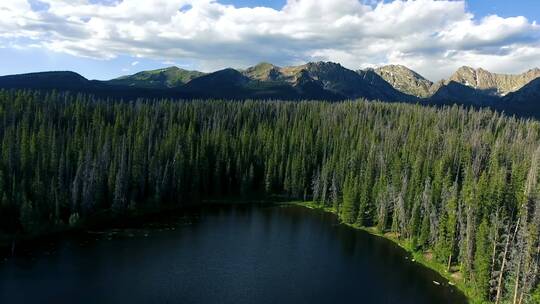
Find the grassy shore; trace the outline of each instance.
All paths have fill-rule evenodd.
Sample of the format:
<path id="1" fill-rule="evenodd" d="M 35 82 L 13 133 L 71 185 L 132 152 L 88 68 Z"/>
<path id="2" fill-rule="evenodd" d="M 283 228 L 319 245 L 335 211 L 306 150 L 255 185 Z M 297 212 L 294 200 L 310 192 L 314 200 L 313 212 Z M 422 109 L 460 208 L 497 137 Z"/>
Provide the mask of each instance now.
<path id="1" fill-rule="evenodd" d="M 454 285 L 466 296 L 471 304 L 476 304 L 485 303 L 474 296 L 472 289 L 468 286 L 463 281 L 458 271 L 451 272 L 447 271 L 447 266 L 440 263 L 434 260 L 430 252 L 420 252 L 413 249 L 409 241 L 399 239 L 395 234 L 387 233 L 382 233 L 375 227 L 362 227 L 357 225 L 342 223 L 345 225 L 352 227 L 352 228 L 364 231 L 372 235 L 386 239 L 399 246 L 411 254 L 413 261 L 435 271 L 448 281 L 449 285 Z M 336 210 L 332 208 L 319 206 L 311 202 L 294 201 L 289 203 L 311 209 L 322 210 L 337 215 Z"/>

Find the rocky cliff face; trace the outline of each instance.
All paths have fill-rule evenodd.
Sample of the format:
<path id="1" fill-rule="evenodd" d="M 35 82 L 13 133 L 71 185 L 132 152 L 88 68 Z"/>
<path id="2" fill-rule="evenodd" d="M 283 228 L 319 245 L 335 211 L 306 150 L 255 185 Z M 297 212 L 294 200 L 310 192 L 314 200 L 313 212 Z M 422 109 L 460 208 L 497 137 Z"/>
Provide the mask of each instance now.
<path id="1" fill-rule="evenodd" d="M 404 93 L 422 98 L 429 98 L 435 95 L 439 98 L 442 96 L 446 96 L 448 92 L 439 92 L 441 89 L 447 91 L 447 88 L 452 82 L 454 87 L 458 84 L 466 86 L 476 91 L 475 95 L 478 96 L 486 95 L 500 97 L 508 95 L 510 93 L 518 91 L 535 79 L 540 78 L 540 68 L 532 69 L 524 73 L 513 75 L 492 73 L 481 68 L 475 69 L 471 67 L 464 66 L 460 68 L 447 79 L 434 83 L 426 79 L 417 73 L 403 66 L 397 65 L 388 65 L 373 70 L 395 88 Z M 457 94 L 452 96 L 453 99 L 458 99 L 462 97 L 458 93 L 462 91 L 471 91 L 469 90 L 450 90 Z"/>
<path id="2" fill-rule="evenodd" d="M 508 74 L 502 74 L 492 73 L 481 68 L 477 69 L 469 67 L 461 67 L 450 77 L 448 81 L 453 81 L 473 88 L 477 90 L 480 90 L 487 94 L 495 96 L 504 96 L 512 92 L 518 91 L 533 80 L 540 77 L 540 69 L 533 69 L 521 74 L 514 75 Z"/>
<path id="3" fill-rule="evenodd" d="M 404 93 L 422 98 L 428 97 L 432 95 L 431 88 L 433 83 L 414 71 L 402 65 L 388 65 L 374 69 L 375 74 L 376 73 L 396 89 Z"/>
<path id="4" fill-rule="evenodd" d="M 291 86 L 310 96 L 315 96 L 324 92 L 323 96 L 329 93 L 336 96 L 341 96 L 341 99 L 352 98 L 364 98 L 372 100 L 405 101 L 413 101 L 416 97 L 408 95 L 396 89 L 373 71 L 361 71 L 355 72 L 344 67 L 339 64 L 330 62 L 312 62 L 303 65 L 284 67 L 278 67 L 268 63 L 261 63 L 242 71 L 245 76 L 259 84 L 271 82 L 276 83 L 280 83 Z"/>

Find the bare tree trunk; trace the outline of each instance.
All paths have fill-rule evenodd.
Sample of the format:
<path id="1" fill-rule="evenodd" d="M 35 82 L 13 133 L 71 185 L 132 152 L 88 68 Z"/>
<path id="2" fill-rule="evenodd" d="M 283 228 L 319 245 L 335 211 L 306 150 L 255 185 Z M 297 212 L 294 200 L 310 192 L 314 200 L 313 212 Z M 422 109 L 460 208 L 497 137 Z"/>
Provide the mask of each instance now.
<path id="1" fill-rule="evenodd" d="M 449 272 L 451 267 L 452 255 L 452 253 L 450 253 L 447 266 L 447 272 Z"/>
<path id="2" fill-rule="evenodd" d="M 467 268 L 467 272 L 469 275 L 468 280 L 471 281 L 472 279 L 472 262 L 474 259 L 474 243 L 475 221 L 473 211 L 470 205 L 467 208 L 467 218 L 466 225 L 467 229 L 466 238 L 466 259 L 465 264 Z"/>
<path id="3" fill-rule="evenodd" d="M 516 281 L 514 290 L 513 303 L 514 304 L 518 304 L 519 283 L 520 279 L 521 263 L 521 257 L 518 263 L 518 264 L 518 266 L 516 276 Z"/>
<path id="4" fill-rule="evenodd" d="M 502 286 L 507 257 L 511 241 L 512 239 L 512 243 L 515 237 L 516 237 L 520 222 L 520 218 L 519 217 L 512 238 L 508 234 L 503 254 L 503 259 L 501 265 L 500 271 L 497 284 L 497 289 L 496 293 L 495 304 L 499 304 L 502 296 Z"/>
<path id="5" fill-rule="evenodd" d="M 534 272 L 532 273 L 538 274 L 539 269 L 540 257 L 540 242 L 538 242 L 536 253 L 536 261 L 534 265 Z"/>
<path id="6" fill-rule="evenodd" d="M 495 225 L 494 230 L 495 228 L 495 236 L 493 242 L 492 258 L 491 265 L 491 272 L 489 273 L 493 273 L 495 269 L 496 262 L 497 248 L 498 243 L 499 239 L 499 211 L 498 209 L 496 214 L 495 221 Z"/>
<path id="7" fill-rule="evenodd" d="M 498 279 L 496 293 L 495 304 L 499 304 L 502 294 L 502 285 L 506 263 L 506 257 L 508 252 L 510 241 L 510 235 L 509 237 L 508 235 L 507 240 L 503 254 L 503 258 Z"/>
<path id="8" fill-rule="evenodd" d="M 495 238 L 493 246 L 492 255 L 491 268 L 491 272 L 492 274 L 495 267 L 496 258 L 497 248 L 498 237 L 496 238 Z"/>

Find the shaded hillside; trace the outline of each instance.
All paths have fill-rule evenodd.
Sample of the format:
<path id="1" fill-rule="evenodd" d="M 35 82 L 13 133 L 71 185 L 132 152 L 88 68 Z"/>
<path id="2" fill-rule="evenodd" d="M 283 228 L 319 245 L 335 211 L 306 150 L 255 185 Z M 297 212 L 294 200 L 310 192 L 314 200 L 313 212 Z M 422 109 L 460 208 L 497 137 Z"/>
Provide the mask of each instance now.
<path id="1" fill-rule="evenodd" d="M 4 76 L 0 77 L 0 86 L 7 88 L 41 89 L 73 90 L 78 90 L 92 88 L 96 88 L 100 86 L 100 83 L 96 82 L 92 82 L 77 73 L 68 71 L 56 71 L 52 72 L 46 72 L 23 74 Z"/>
<path id="2" fill-rule="evenodd" d="M 91 94 L 100 97 L 108 97 L 118 99 L 153 98 L 182 98 L 186 99 L 193 98 L 189 93 L 180 91 L 176 89 L 155 89 L 134 87 L 122 85 L 112 85 L 105 81 L 89 80 L 78 74 L 73 72 L 65 72 L 47 72 L 2 76 L 0 78 L 0 88 L 7 89 L 27 89 L 45 91 L 52 91 L 50 90 L 77 92 Z"/>
<path id="3" fill-rule="evenodd" d="M 540 78 L 538 78 L 529 83 L 519 90 L 515 92 L 508 94 L 504 99 L 505 102 L 520 103 L 529 103 L 537 105 L 540 105 Z"/>
<path id="4" fill-rule="evenodd" d="M 454 81 L 451 81 L 446 84 L 442 85 L 429 99 L 430 102 L 436 104 L 456 104 L 478 106 L 494 106 L 500 99 L 494 96 L 488 95 L 481 91 Z"/>

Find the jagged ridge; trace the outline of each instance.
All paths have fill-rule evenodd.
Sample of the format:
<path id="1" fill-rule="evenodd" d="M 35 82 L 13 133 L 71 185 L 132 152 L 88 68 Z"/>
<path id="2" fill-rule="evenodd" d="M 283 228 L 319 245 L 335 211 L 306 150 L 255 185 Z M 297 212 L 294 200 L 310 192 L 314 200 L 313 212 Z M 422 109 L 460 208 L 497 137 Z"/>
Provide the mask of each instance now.
<path id="1" fill-rule="evenodd" d="M 306 99 L 327 100 L 331 101 L 360 98 L 393 102 L 420 102 L 424 104 L 457 104 L 480 107 L 487 106 L 515 113 L 540 116 L 540 105 L 534 103 L 539 100 L 540 82 L 534 80 L 540 78 L 540 69 L 533 69 L 519 75 L 510 75 L 491 73 L 485 70 L 463 67 L 457 70 L 450 78 L 434 83 L 412 70 L 400 65 L 390 65 L 377 68 L 353 71 L 333 62 L 313 62 L 297 66 L 280 67 L 269 63 L 262 63 L 244 70 L 226 69 L 211 73 L 184 70 L 176 67 L 141 72 L 108 81 L 89 80 L 73 72 L 50 72 L 15 75 L 0 77 L 0 88 L 77 91 L 97 95 L 124 98 L 133 98 L 138 97 L 192 99 L 198 98 L 247 99 L 286 99 L 297 100 Z"/>

